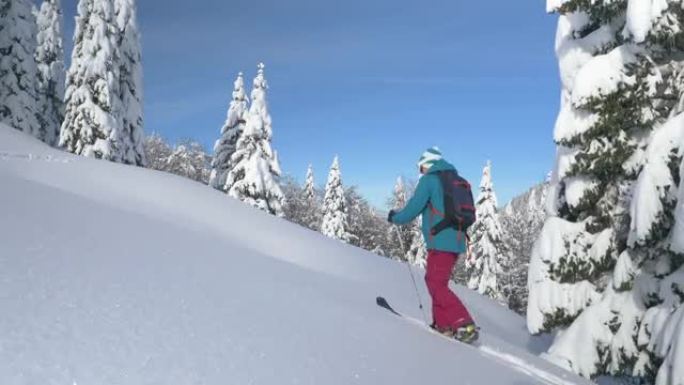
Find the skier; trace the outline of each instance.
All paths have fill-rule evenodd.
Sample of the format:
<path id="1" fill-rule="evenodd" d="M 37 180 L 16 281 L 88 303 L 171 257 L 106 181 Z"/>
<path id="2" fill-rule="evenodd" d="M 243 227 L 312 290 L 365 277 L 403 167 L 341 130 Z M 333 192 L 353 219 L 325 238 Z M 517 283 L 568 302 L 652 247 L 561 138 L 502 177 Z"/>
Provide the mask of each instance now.
<path id="1" fill-rule="evenodd" d="M 460 300 L 448 287 L 452 271 L 457 261 L 459 254 L 466 253 L 466 238 L 465 229 L 451 222 L 444 221 L 448 207 L 445 203 L 450 204 L 453 194 L 450 190 L 445 193 L 444 182 L 444 175 L 450 175 L 460 181 L 452 180 L 449 185 L 465 184 L 467 188 L 466 193 L 472 198 L 469 185 L 458 176 L 454 167 L 442 158 L 442 154 L 436 146 L 423 153 L 418 163 L 419 170 L 422 175 L 413 196 L 401 211 L 389 211 L 388 222 L 399 225 L 411 223 L 418 215 L 422 214 L 422 232 L 428 249 L 427 266 L 425 279 L 432 301 L 433 329 L 447 336 L 452 337 L 464 342 L 474 342 L 478 337 L 478 329 L 468 311 Z M 474 222 L 474 206 L 471 217 Z"/>

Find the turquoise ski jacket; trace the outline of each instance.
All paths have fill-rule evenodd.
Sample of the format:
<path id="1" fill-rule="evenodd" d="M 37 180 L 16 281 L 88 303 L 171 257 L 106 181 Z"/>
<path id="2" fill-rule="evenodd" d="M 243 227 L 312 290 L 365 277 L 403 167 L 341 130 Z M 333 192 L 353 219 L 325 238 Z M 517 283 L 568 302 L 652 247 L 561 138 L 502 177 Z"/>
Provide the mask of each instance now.
<path id="1" fill-rule="evenodd" d="M 444 160 L 438 160 L 432 166 L 427 174 L 423 175 L 420 179 L 413 196 L 402 210 L 395 213 L 392 219 L 392 223 L 402 225 L 412 222 L 418 215 L 422 215 L 422 231 L 428 250 L 445 251 L 460 254 L 466 252 L 466 238 L 464 233 L 453 228 L 448 228 L 433 237 L 429 230 L 443 219 L 444 207 L 444 196 L 442 184 L 438 175 L 439 171 L 455 170 L 454 166 Z"/>

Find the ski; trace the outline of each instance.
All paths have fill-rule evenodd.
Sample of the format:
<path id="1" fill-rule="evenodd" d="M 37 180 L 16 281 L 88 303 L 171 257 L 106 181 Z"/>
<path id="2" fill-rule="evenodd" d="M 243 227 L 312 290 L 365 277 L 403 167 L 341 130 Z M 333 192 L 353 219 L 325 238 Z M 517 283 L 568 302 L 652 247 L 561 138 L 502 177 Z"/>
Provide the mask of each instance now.
<path id="1" fill-rule="evenodd" d="M 463 343 L 463 344 L 476 346 L 480 331 L 476 332 L 475 338 L 470 341 L 463 341 L 456 338 L 446 336 L 433 329 L 430 325 L 426 325 L 422 322 L 415 320 L 400 313 L 393 308 L 384 297 L 378 296 L 376 299 L 376 304 L 380 307 L 399 317 L 410 321 L 418 324 L 424 327 L 432 333 L 453 341 Z"/>

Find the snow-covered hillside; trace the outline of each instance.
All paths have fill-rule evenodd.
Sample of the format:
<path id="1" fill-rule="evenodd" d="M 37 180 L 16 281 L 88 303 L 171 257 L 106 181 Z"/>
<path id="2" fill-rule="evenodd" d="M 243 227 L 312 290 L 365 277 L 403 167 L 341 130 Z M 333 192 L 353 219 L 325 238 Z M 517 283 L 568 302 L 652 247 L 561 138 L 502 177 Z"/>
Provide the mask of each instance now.
<path id="1" fill-rule="evenodd" d="M 70 155 L 50 148 L 20 132 L 0 124 L 0 333 L 0 381 L 3 385 L 26 384 L 280 384 L 584 384 L 588 382 L 535 356 L 549 347 L 546 340 L 528 336 L 523 318 L 464 288 L 457 288 L 483 328 L 482 348 L 459 345 L 375 306 L 375 296 L 384 295 L 398 310 L 422 320 L 406 266 L 373 255 L 289 223 L 226 197 L 210 187 L 168 174 Z M 419 279 L 423 301 L 429 299 Z"/>

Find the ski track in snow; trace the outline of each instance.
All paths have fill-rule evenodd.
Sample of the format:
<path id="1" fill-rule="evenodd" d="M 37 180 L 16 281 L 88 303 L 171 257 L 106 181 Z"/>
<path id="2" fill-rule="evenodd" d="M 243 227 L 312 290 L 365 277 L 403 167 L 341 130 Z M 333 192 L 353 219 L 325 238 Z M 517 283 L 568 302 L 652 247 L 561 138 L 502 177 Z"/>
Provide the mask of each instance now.
<path id="1" fill-rule="evenodd" d="M 507 352 L 502 349 L 483 343 L 483 339 L 488 340 L 492 339 L 482 332 L 479 341 L 471 345 L 451 340 L 426 326 L 424 322 L 418 319 L 404 315 L 398 315 L 403 319 L 420 327 L 431 334 L 437 336 L 450 342 L 460 344 L 468 348 L 478 350 L 482 355 L 493 359 L 510 368 L 519 372 L 535 378 L 546 383 L 554 385 L 572 385 L 577 383 L 570 380 L 566 380 L 532 364 L 517 356 L 513 353 L 524 354 L 529 354 L 508 346 L 511 351 Z M 495 341 L 500 345 L 503 341 Z"/>
<path id="2" fill-rule="evenodd" d="M 50 155 L 39 155 L 28 153 L 18 153 L 4 152 L 0 152 L 0 160 L 4 161 L 13 160 L 21 160 L 32 161 L 36 160 L 40 161 L 62 163 L 70 163 L 72 160 L 65 157 L 57 157 Z"/>
<path id="3" fill-rule="evenodd" d="M 503 352 L 487 345 L 482 345 L 477 348 L 486 355 L 493 357 L 514 369 L 525 374 L 535 377 L 550 384 L 559 385 L 571 385 L 576 383 L 563 379 L 537 367 L 528 362 L 527 362 L 520 358 L 508 353 Z"/>

